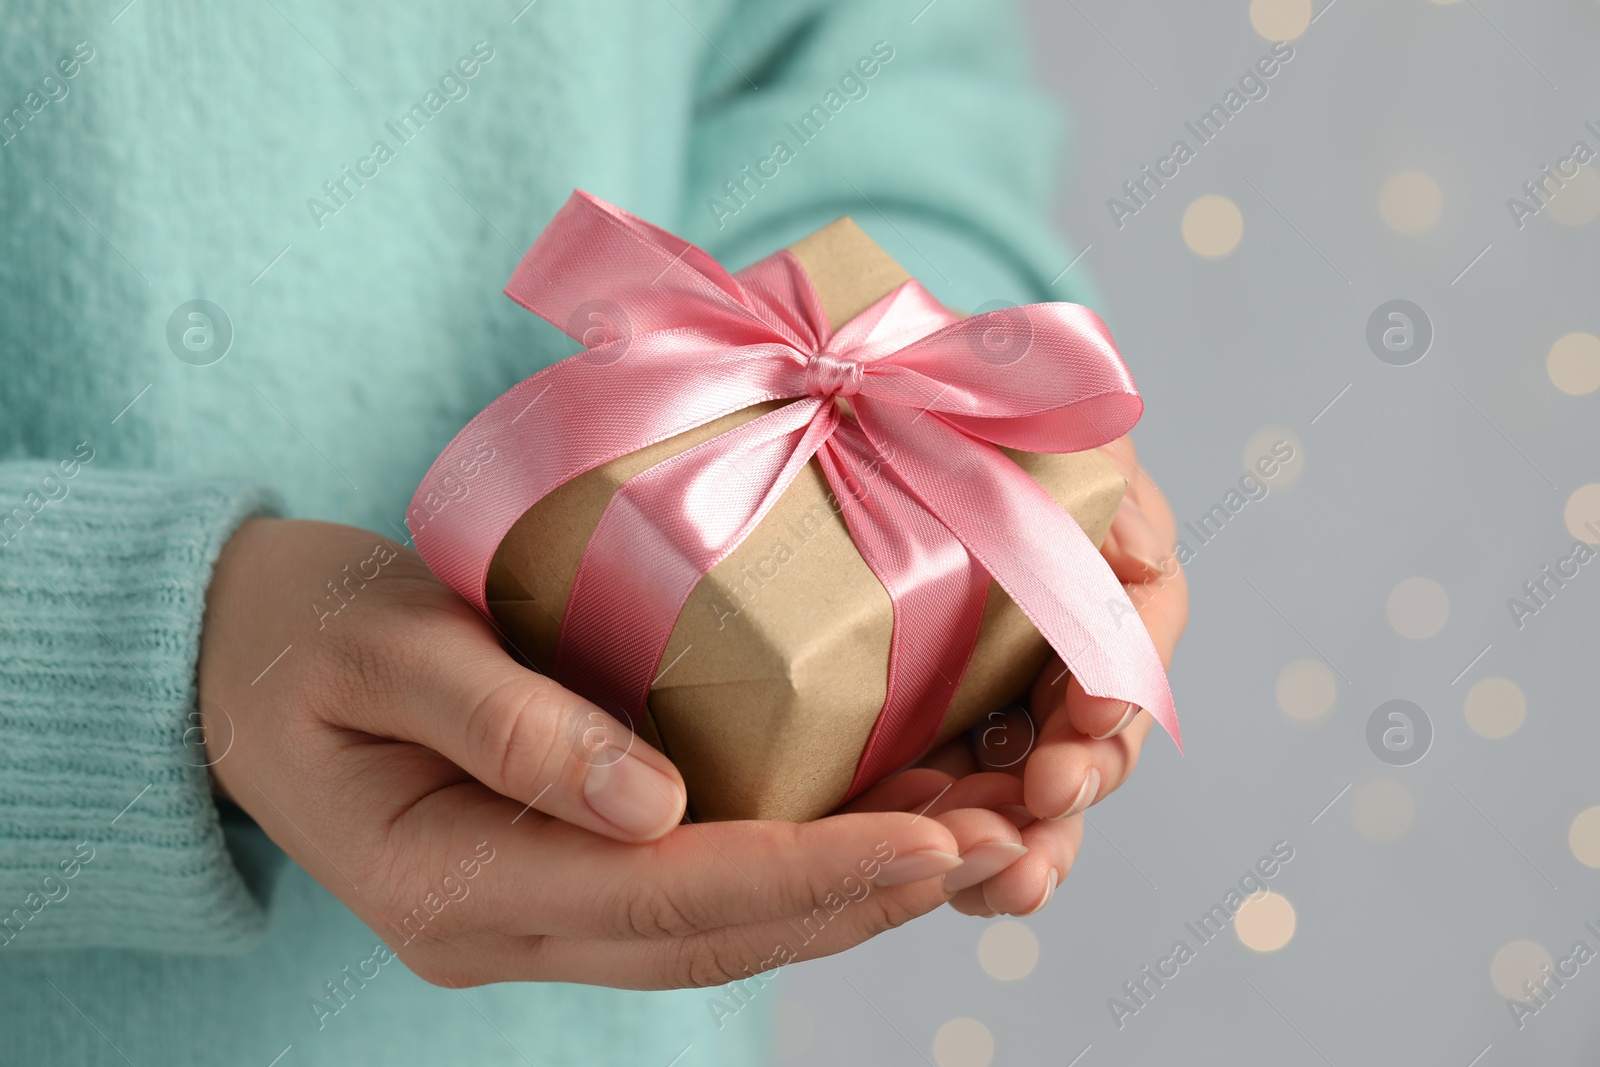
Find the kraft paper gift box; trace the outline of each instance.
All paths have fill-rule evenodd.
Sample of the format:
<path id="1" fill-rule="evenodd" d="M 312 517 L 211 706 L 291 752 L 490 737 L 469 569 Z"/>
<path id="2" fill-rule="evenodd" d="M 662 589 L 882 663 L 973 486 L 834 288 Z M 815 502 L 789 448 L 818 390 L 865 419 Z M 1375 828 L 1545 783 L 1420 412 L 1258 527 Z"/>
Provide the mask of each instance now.
<path id="1" fill-rule="evenodd" d="M 812 460 L 749 537 L 696 586 L 679 617 L 651 692 L 641 736 L 673 760 L 687 783 L 691 818 L 807 820 L 822 816 L 842 803 L 884 700 L 893 620 L 889 596 L 856 549 L 816 458 Z M 639 472 L 781 405 L 777 402 L 750 407 L 595 468 L 550 493 L 522 515 L 500 544 L 490 565 L 486 590 L 489 608 L 512 645 L 539 671 L 550 668 L 567 599 L 585 548 L 617 486 Z M 941 744 L 1026 692 L 1051 655 L 1044 639 L 998 586 L 992 583 L 978 643 L 937 735 Z M 838 328 L 910 277 L 849 218 L 842 218 L 790 247 L 809 275 L 832 326 Z M 1096 546 L 1102 541 L 1127 485 L 1100 453 L 1038 454 L 1004 450 L 1074 518 Z"/>

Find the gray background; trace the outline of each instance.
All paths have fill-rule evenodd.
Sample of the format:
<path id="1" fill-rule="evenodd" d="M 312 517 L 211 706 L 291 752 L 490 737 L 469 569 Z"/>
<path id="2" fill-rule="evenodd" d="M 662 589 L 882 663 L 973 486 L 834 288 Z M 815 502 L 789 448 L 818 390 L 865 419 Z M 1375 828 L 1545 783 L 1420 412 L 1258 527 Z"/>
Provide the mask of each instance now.
<path id="1" fill-rule="evenodd" d="M 1157 732 L 1130 786 L 1093 810 L 1077 869 L 1045 911 L 1026 920 L 1041 946 L 1038 967 L 1022 981 L 998 982 L 981 969 L 975 949 L 987 922 L 941 912 L 834 959 L 788 969 L 779 993 L 781 1063 L 935 1063 L 934 1034 L 952 1017 L 977 1018 L 993 1034 L 995 1064 L 1275 1064 L 1600 1064 L 1600 960 L 1588 965 L 1520 1031 L 1490 978 L 1491 960 L 1506 943 L 1531 939 L 1561 958 L 1580 939 L 1600 951 L 1600 872 L 1578 863 L 1566 840 L 1575 815 L 1600 801 L 1595 640 L 1600 613 L 1600 560 L 1588 566 L 1519 632 L 1505 601 L 1574 544 L 1562 517 L 1570 493 L 1600 479 L 1600 393 L 1571 397 L 1554 388 L 1544 366 L 1551 343 L 1570 331 L 1600 332 L 1600 224 L 1562 225 L 1545 211 L 1518 230 L 1505 201 L 1580 138 L 1600 149 L 1585 120 L 1600 122 L 1600 6 L 1590 0 L 1324 0 L 1264 99 L 1251 103 L 1119 232 L 1104 203 L 1271 47 L 1252 27 L 1248 2 L 1037 0 L 1030 11 L 1041 75 L 1076 119 L 1071 171 L 1057 220 L 1079 248 L 1149 405 L 1135 439 L 1182 521 L 1196 519 L 1238 482 L 1248 438 L 1268 424 L 1291 429 L 1306 456 L 1299 481 L 1245 507 L 1190 566 L 1194 613 L 1172 674 L 1188 745 L 1184 758 Z M 1119 1031 L 1106 1000 L 1160 956 L 1277 840 L 1291 842 L 1296 856 L 1271 883 L 1297 911 L 1296 936 L 1272 954 L 1247 950 L 1231 930 L 1207 947 Z M 1380 363 L 1364 341 L 1369 314 L 1396 297 L 1417 302 L 1437 332 L 1428 356 L 1408 368 Z M 1381 702 L 1414 700 L 1433 722 L 1433 749 L 1413 766 L 1387 767 L 1367 748 L 1365 723 Z M 1186 248 L 1179 226 L 1189 202 L 1206 193 L 1230 197 L 1244 215 L 1243 239 L 1229 256 L 1205 260 Z M 1442 189 L 1442 217 L 1424 234 L 1398 234 L 1379 215 L 1380 190 L 1393 173 L 1428 172 Z M 1329 663 L 1338 682 L 1335 709 L 1309 726 L 1281 712 L 1274 690 L 1284 665 L 1303 657 Z M 1491 675 L 1512 679 L 1528 699 L 1523 727 L 1499 741 L 1472 732 L 1462 710 L 1467 690 Z M 1436 580 L 1450 598 L 1447 624 L 1426 640 L 1400 636 L 1385 615 L 1391 590 L 1413 576 Z M 1374 780 L 1399 783 L 1416 805 L 1410 828 L 1395 840 L 1373 841 L 1356 824 L 1354 800 Z"/>

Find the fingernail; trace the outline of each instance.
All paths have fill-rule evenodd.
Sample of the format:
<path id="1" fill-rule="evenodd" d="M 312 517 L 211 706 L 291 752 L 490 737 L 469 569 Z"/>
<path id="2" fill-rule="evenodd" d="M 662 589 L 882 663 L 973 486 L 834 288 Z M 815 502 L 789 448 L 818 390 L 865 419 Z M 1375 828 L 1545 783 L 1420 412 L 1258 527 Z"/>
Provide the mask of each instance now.
<path id="1" fill-rule="evenodd" d="M 1129 496 L 1125 495 L 1117 507 L 1117 539 L 1121 547 L 1153 576 L 1161 574 L 1161 565 L 1155 561 L 1163 554 L 1160 540 L 1142 510 Z"/>
<path id="2" fill-rule="evenodd" d="M 946 875 L 944 881 L 944 888 L 947 893 L 954 893 L 984 881 L 1004 870 L 1028 852 L 1027 846 L 1018 843 L 999 841 L 990 841 L 972 847 L 961 855 L 962 866 Z"/>
<path id="3" fill-rule="evenodd" d="M 1101 780 L 1100 773 L 1097 768 L 1092 767 L 1087 774 L 1078 794 L 1069 808 L 1060 815 L 1052 817 L 1052 821 L 1062 820 L 1082 812 L 1093 802 L 1097 794 Z"/>
<path id="4" fill-rule="evenodd" d="M 1050 899 L 1059 881 L 1059 874 L 1053 866 L 1048 873 L 1046 890 L 1041 900 L 1033 909 L 1019 914 L 1026 915 L 1032 915 L 1043 909 Z"/>
<path id="5" fill-rule="evenodd" d="M 916 882 L 950 871 L 962 865 L 962 857 L 941 850 L 929 849 L 915 852 L 894 859 L 882 865 L 878 875 L 873 880 L 874 884 L 882 889 Z"/>
<path id="6" fill-rule="evenodd" d="M 680 820 L 684 805 L 684 795 L 680 785 L 630 753 L 609 763 L 597 762 L 590 766 L 584 785 L 584 797 L 592 811 L 628 835 L 649 838 L 666 832 Z"/>
<path id="7" fill-rule="evenodd" d="M 1093 740 L 1105 740 L 1116 736 L 1128 727 L 1141 709 L 1132 703 L 1127 703 L 1125 707 L 1124 713 L 1116 724 L 1108 731 L 1099 735 L 1091 735 Z"/>
<path id="8" fill-rule="evenodd" d="M 1000 806 L 996 811 L 1011 822 L 1020 830 L 1035 822 L 1036 818 L 1028 808 L 1022 805 L 1009 804 Z"/>

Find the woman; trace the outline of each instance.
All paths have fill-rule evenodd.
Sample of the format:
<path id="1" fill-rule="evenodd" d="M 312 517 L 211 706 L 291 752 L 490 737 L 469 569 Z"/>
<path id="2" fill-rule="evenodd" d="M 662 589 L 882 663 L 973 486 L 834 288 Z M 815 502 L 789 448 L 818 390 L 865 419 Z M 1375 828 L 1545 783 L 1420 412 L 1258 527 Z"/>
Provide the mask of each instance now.
<path id="1" fill-rule="evenodd" d="M 979 773 L 971 755 L 951 750 L 877 788 L 850 813 L 811 824 L 680 825 L 682 784 L 666 759 L 642 745 L 620 762 L 587 759 L 570 737 L 588 706 L 506 656 L 488 625 L 433 579 L 405 545 L 404 505 L 431 457 L 488 399 L 571 349 L 498 293 L 523 248 L 576 185 L 677 230 L 735 267 L 848 212 L 952 306 L 1067 296 L 1048 285 L 1067 258 L 1044 233 L 1052 119 L 1020 79 L 1018 34 L 1009 9 L 867 3 L 454 4 L 427 11 L 378 6 L 13 4 L 4 43 L 4 273 L 0 579 L 0 878 L 9 1059 L 31 1063 L 752 1063 L 761 1057 L 766 999 L 719 1017 L 702 993 L 630 994 L 745 979 L 771 957 L 772 930 L 873 855 L 875 890 L 807 950 L 834 953 L 948 901 L 974 915 L 1041 908 L 1078 848 L 1083 810 L 1130 771 L 1150 719 L 1040 679 L 1040 746 L 1010 774 Z M 1174 538 L 1170 513 L 1123 441 L 1109 450 L 1135 482 L 1106 550 L 1167 656 L 1183 623 L 1182 574 L 1158 568 Z"/>

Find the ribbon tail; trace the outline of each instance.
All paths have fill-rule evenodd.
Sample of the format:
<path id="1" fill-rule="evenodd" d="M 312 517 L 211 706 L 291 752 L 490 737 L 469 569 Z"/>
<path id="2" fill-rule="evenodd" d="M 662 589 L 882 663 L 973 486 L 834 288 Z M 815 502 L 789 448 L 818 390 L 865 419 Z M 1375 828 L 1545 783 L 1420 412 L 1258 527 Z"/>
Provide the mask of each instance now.
<path id="1" fill-rule="evenodd" d="M 751 532 L 838 425 L 837 407 L 809 398 L 778 409 L 653 466 L 624 483 L 609 502 L 579 564 L 560 629 L 554 677 L 638 729 L 663 655 L 684 605 L 698 582 Z"/>
<path id="2" fill-rule="evenodd" d="M 1129 701 L 1151 713 L 1182 750 L 1181 735 L 1166 675 L 1150 637 L 1122 587 L 1082 529 L 1037 483 L 997 450 L 933 416 L 896 406 L 859 402 L 855 408 L 860 425 L 873 443 L 894 442 L 893 466 L 918 499 L 956 537 L 1037 628 L 1090 695 Z"/>
<path id="3" fill-rule="evenodd" d="M 891 597 L 893 625 L 884 704 L 860 758 L 847 801 L 926 752 L 933 746 L 977 642 L 990 579 L 951 532 L 926 510 L 860 430 L 845 420 L 818 456 L 858 551 Z"/>

